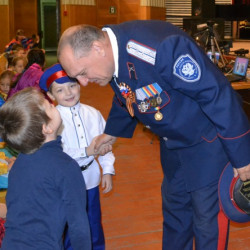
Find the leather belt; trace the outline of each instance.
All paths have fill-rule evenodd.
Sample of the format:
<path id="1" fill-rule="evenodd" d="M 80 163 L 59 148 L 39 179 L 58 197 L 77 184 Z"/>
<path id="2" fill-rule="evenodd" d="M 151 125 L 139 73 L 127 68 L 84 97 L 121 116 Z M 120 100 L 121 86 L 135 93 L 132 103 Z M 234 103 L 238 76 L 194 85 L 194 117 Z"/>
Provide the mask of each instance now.
<path id="1" fill-rule="evenodd" d="M 80 167 L 81 171 L 84 171 L 85 170 L 93 163 L 94 159 L 93 160 L 88 163 L 88 164 L 81 166 Z"/>

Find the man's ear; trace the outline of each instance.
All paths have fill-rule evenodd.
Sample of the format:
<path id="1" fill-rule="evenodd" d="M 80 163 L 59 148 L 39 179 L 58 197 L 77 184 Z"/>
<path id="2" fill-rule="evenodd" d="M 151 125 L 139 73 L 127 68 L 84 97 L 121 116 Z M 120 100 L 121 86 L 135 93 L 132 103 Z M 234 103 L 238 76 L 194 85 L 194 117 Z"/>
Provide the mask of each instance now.
<path id="1" fill-rule="evenodd" d="M 55 97 L 51 94 L 52 93 L 48 91 L 46 94 L 47 94 L 52 101 L 55 101 Z"/>
<path id="2" fill-rule="evenodd" d="M 92 47 L 95 52 L 102 56 L 106 55 L 105 54 L 105 51 L 103 43 L 97 40 L 93 42 Z"/>
<path id="3" fill-rule="evenodd" d="M 42 129 L 42 133 L 45 135 L 49 135 L 53 133 L 53 130 L 49 127 L 51 126 L 47 124 L 43 124 Z"/>

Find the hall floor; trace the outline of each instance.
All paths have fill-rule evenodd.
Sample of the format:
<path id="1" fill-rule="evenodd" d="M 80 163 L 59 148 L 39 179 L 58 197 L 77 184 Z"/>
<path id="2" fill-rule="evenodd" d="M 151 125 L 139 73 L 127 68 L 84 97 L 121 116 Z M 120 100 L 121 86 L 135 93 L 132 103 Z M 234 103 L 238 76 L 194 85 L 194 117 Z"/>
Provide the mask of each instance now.
<path id="1" fill-rule="evenodd" d="M 132 139 L 123 139 L 119 138 L 114 146 L 114 152 L 116 159 L 115 165 L 116 175 L 113 180 L 113 189 L 111 193 L 107 194 L 101 194 L 102 213 L 103 223 L 106 239 L 106 250 L 117 250 L 121 249 L 136 250 L 161 250 L 162 226 L 161 197 L 161 182 L 163 177 L 159 157 L 159 143 L 158 138 L 140 124 L 137 128 Z M 95 84 L 91 84 L 81 88 L 81 101 L 94 107 L 101 111 L 106 120 L 110 109 L 113 92 L 109 86 L 101 87 Z M 236 249 L 246 250 L 250 249 L 250 223 L 242 224 L 231 223 L 229 243 L 228 250 L 238 250 Z"/>

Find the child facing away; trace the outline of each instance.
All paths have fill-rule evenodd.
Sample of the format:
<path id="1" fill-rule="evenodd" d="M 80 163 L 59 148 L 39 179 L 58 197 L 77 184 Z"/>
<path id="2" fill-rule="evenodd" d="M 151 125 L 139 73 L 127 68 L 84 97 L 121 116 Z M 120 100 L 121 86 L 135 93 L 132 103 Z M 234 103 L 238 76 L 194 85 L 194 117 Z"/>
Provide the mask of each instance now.
<path id="1" fill-rule="evenodd" d="M 8 188 L 6 197 L 7 211 L 5 226 L 5 236 L 4 236 L 1 249 L 5 250 L 9 250 L 13 249 L 18 250 L 44 250 L 61 250 L 63 247 L 63 234 L 66 224 L 68 225 L 70 238 L 74 250 L 87 250 L 91 249 L 91 243 L 89 226 L 87 214 L 85 209 L 86 205 L 86 191 L 84 182 L 78 165 L 73 159 L 63 152 L 61 145 L 61 138 L 56 135 L 61 124 L 61 120 L 60 115 L 57 109 L 45 99 L 41 92 L 33 88 L 26 88 L 15 95 L 6 102 L 0 109 L 0 135 L 9 146 L 20 152 L 16 160 L 9 173 Z"/>
<path id="2" fill-rule="evenodd" d="M 79 165 L 86 184 L 87 194 L 87 209 L 90 226 L 93 250 L 98 249 L 98 250 L 105 249 L 105 243 L 103 230 L 101 222 L 101 213 L 99 191 L 99 186 L 101 177 L 100 172 L 100 168 L 93 154 L 89 149 L 89 145 L 93 138 L 103 133 L 105 125 L 105 121 L 101 113 L 94 108 L 79 102 L 80 98 L 80 86 L 76 80 L 68 77 L 66 73 L 62 68 L 60 64 L 55 64 L 45 71 L 40 80 L 40 88 L 47 92 L 47 93 L 51 99 L 57 102 L 57 109 L 59 110 L 62 120 L 62 126 L 59 132 L 62 137 L 63 149 L 65 152 L 77 161 Z M 115 158 L 112 152 L 110 152 L 103 156 L 100 156 L 98 160 L 102 168 L 102 184 L 103 192 L 106 193 L 112 189 L 112 177 L 115 173 L 114 168 L 114 164 Z M 66 233 L 65 240 L 65 249 L 72 249 L 70 245 L 70 241 Z"/>

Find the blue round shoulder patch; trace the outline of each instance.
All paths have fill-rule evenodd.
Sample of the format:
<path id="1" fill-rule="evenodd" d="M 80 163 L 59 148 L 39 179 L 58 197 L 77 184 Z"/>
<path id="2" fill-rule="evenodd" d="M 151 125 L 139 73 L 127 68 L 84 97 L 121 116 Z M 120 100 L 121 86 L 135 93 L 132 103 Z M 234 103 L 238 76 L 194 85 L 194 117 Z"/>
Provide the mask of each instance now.
<path id="1" fill-rule="evenodd" d="M 186 54 L 179 57 L 174 64 L 173 73 L 175 75 L 184 81 L 189 82 L 194 82 L 199 80 L 201 75 L 201 71 L 199 66 L 197 63 L 190 55 Z"/>

